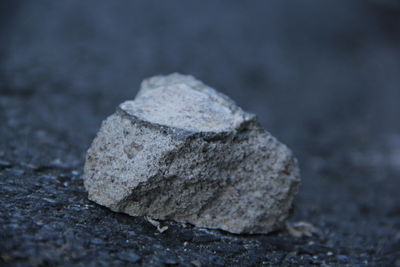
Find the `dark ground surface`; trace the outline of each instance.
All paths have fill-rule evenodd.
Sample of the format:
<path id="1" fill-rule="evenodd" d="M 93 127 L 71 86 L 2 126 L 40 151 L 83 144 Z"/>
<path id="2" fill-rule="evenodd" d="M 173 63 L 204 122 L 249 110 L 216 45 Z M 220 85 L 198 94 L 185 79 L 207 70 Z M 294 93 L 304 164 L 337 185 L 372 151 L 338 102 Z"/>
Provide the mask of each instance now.
<path id="1" fill-rule="evenodd" d="M 186 266 L 257 266 L 261 265 L 274 266 L 400 266 L 400 104 L 400 6 L 397 1 L 345 1 L 245 1 L 241 2 L 227 1 L 161 1 L 157 4 L 151 1 L 1 1 L 0 9 L 0 265 L 22 266 L 27 265 L 64 265 L 101 266 L 135 264 L 147 266 L 179 265 Z M 309 238 L 293 238 L 285 230 L 267 235 L 232 235 L 218 231 L 209 231 L 167 222 L 168 230 L 161 234 L 144 219 L 114 213 L 89 201 L 82 183 L 82 170 L 85 152 L 104 118 L 123 100 L 133 98 L 142 79 L 156 74 L 176 72 L 191 74 L 229 95 L 247 110 L 256 113 L 265 127 L 295 151 L 301 165 L 303 182 L 290 221 L 308 221 L 321 230 L 322 235 Z"/>

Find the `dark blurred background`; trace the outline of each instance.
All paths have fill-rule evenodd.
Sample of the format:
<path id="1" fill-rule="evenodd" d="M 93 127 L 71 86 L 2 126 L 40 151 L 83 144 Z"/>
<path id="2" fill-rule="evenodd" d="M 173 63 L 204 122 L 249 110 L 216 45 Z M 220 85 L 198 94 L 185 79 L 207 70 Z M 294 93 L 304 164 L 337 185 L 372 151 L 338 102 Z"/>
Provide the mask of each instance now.
<path id="1" fill-rule="evenodd" d="M 1 8 L 1 92 L 10 95 L 32 93 L 41 96 L 57 95 L 69 97 L 71 101 L 62 101 L 43 108 L 48 114 L 42 120 L 50 120 L 68 132 L 71 123 L 64 121 L 65 113 L 78 112 L 81 116 L 73 116 L 74 123 L 98 125 L 91 117 L 93 112 L 101 118 L 112 112 L 115 106 L 123 100 L 133 98 L 142 79 L 157 74 L 176 72 L 191 74 L 229 95 L 247 110 L 257 113 L 267 128 L 276 133 L 285 135 L 295 131 L 297 135 L 326 121 L 333 129 L 345 122 L 362 121 L 368 132 L 398 131 L 400 126 L 397 119 L 399 94 L 400 66 L 400 5 L 398 1 L 346 1 L 298 3 L 286 1 L 188 1 L 92 1 L 2 1 Z"/>
<path id="2" fill-rule="evenodd" d="M 397 192 L 400 185 L 400 125 L 398 117 L 400 110 L 400 2 L 396 0 L 332 1 L 97 1 L 0 1 L 0 10 L 0 158 L 17 166 L 39 166 L 57 162 L 81 171 L 86 150 L 104 118 L 111 113 L 120 102 L 134 97 L 142 80 L 150 76 L 175 72 L 190 74 L 228 95 L 246 110 L 257 114 L 263 125 L 279 139 L 290 146 L 298 157 L 303 171 L 303 185 L 296 204 L 294 218 L 313 222 L 325 232 L 331 245 L 364 249 L 368 255 L 378 255 L 400 250 L 400 199 Z"/>

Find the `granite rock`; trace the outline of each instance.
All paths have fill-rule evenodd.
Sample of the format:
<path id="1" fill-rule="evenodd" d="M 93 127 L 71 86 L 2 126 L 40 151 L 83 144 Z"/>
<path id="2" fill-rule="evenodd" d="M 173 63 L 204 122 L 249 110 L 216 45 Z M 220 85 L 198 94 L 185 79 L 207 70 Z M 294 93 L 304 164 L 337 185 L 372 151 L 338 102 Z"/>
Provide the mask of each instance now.
<path id="1" fill-rule="evenodd" d="M 146 216 L 150 218 L 188 223 L 201 227 L 220 229 L 234 233 L 266 233 L 277 229 L 282 226 L 289 213 L 293 199 L 298 190 L 300 181 L 298 164 L 291 151 L 260 126 L 254 115 L 244 111 L 229 98 L 190 76 L 173 74 L 166 76 L 156 76 L 143 81 L 139 92 L 134 100 L 121 103 L 115 113 L 106 119 L 87 153 L 84 171 L 84 184 L 89 194 L 89 199 L 118 212 L 122 212 L 135 216 Z"/>

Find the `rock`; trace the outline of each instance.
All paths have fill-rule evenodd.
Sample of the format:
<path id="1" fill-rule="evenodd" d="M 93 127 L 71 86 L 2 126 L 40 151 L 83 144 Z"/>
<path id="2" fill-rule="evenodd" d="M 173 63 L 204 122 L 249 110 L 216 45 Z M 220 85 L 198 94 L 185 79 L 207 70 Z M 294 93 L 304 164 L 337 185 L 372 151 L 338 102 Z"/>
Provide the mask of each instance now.
<path id="1" fill-rule="evenodd" d="M 174 74 L 166 76 L 156 76 L 143 82 L 135 100 L 122 103 L 114 114 L 106 119 L 87 153 L 84 171 L 84 184 L 89 194 L 89 199 L 118 212 L 122 212 L 135 216 L 146 216 L 156 219 L 190 223 L 200 227 L 221 229 L 234 233 L 266 233 L 281 227 L 289 212 L 291 204 L 300 184 L 298 165 L 290 150 L 260 126 L 254 115 L 245 112 L 226 96 L 205 85 L 191 76 Z"/>
<path id="2" fill-rule="evenodd" d="M 322 237 L 322 234 L 320 230 L 312 224 L 308 222 L 300 221 L 301 222 L 296 222 L 292 223 L 286 222 L 286 228 L 289 234 L 294 237 L 296 238 L 311 237 L 314 235 L 321 237 Z"/>

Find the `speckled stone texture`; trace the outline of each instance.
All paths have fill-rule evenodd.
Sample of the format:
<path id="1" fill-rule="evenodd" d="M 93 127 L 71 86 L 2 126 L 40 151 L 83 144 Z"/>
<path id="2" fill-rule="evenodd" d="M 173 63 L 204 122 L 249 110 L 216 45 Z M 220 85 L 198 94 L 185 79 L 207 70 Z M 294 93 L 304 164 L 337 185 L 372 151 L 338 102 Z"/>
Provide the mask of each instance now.
<path id="1" fill-rule="evenodd" d="M 245 112 L 226 96 L 205 85 L 191 76 L 173 74 L 166 76 L 157 76 L 144 81 L 138 94 L 134 101 L 126 101 L 119 106 L 116 112 L 104 121 L 99 132 L 87 154 L 85 169 L 85 186 L 89 193 L 89 199 L 114 210 L 136 216 L 147 216 L 157 219 L 169 219 L 202 227 L 222 229 L 234 233 L 265 233 L 278 229 L 287 217 L 300 182 L 298 165 L 290 150 L 260 126 L 254 115 Z"/>

